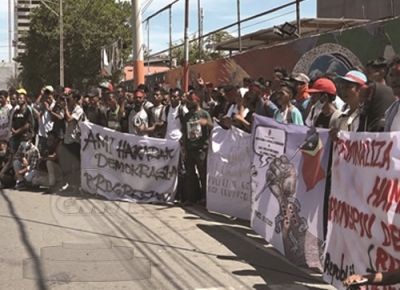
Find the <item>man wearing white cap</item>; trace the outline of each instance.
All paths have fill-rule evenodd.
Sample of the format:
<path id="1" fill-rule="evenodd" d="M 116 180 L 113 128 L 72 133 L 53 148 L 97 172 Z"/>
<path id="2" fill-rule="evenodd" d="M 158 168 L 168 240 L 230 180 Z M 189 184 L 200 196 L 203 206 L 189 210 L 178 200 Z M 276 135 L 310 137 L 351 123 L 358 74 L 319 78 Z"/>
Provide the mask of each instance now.
<path id="1" fill-rule="evenodd" d="M 41 93 L 36 100 L 34 106 L 39 115 L 38 117 L 39 123 L 38 134 L 39 138 L 38 149 L 42 155 L 46 148 L 47 138 L 47 133 L 52 131 L 54 123 L 51 117 L 51 112 L 55 105 L 55 101 L 53 96 L 54 90 L 52 86 L 45 86 L 41 91 Z"/>
<path id="2" fill-rule="evenodd" d="M 360 116 L 359 105 L 361 101 L 361 97 L 362 91 L 367 88 L 367 77 L 361 72 L 354 70 L 348 72 L 345 76 L 339 78 L 341 81 L 341 96 L 343 100 L 348 106 L 347 110 L 338 118 L 338 122 L 330 132 L 331 137 L 334 141 L 337 140 L 337 133 L 340 131 L 344 131 L 355 132 L 358 130 L 360 122 Z"/>
<path id="3" fill-rule="evenodd" d="M 309 104 L 310 98 L 310 96 L 308 92 L 310 79 L 309 78 L 306 74 L 302 73 L 296 73 L 291 76 L 291 78 L 295 86 L 296 92 L 296 96 L 294 96 L 293 106 L 294 105 L 301 113 L 303 118 L 303 122 L 306 119 L 307 115 L 307 109 Z"/>

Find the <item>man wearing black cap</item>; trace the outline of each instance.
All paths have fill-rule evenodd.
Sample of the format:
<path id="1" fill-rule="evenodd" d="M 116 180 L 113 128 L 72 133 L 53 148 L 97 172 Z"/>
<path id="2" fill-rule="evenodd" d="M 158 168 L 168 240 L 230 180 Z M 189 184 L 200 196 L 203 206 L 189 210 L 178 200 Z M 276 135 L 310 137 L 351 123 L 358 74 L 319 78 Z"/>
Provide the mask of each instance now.
<path id="1" fill-rule="evenodd" d="M 99 94 L 99 90 L 94 88 L 90 90 L 90 91 L 87 95 L 89 99 L 89 104 L 85 112 L 88 121 L 94 124 L 101 126 L 107 126 L 107 121 L 106 112 L 100 107 L 99 100 L 100 102 Z"/>

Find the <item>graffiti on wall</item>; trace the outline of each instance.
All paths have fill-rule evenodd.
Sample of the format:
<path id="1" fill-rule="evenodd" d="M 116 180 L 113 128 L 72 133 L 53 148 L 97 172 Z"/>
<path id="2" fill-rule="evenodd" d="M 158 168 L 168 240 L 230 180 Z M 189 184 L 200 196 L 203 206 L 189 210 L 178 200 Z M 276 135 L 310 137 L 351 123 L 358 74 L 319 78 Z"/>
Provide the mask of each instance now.
<path id="1" fill-rule="evenodd" d="M 400 17 L 392 19 L 378 21 L 359 26 L 308 37 L 304 37 L 294 41 L 272 47 L 251 50 L 231 57 L 208 62 L 190 67 L 190 85 L 196 86 L 198 76 L 202 77 L 204 81 L 212 82 L 216 85 L 227 84 L 241 85 L 243 77 L 249 76 L 256 78 L 263 76 L 267 79 L 271 78 L 275 66 L 284 66 L 290 71 L 308 73 L 311 78 L 329 72 L 334 72 L 340 75 L 344 74 L 351 68 L 365 64 L 369 60 L 382 56 L 389 59 L 400 51 L 400 36 L 397 31 L 400 24 Z M 177 87 L 181 87 L 183 83 L 183 68 L 179 68 L 165 72 L 165 82 Z"/>
<path id="2" fill-rule="evenodd" d="M 348 49 L 340 45 L 332 43 L 327 43 L 314 48 L 306 53 L 300 59 L 293 68 L 293 72 L 298 73 L 302 72 L 306 72 L 311 79 L 313 79 L 325 73 L 336 73 L 339 75 L 343 75 L 352 68 L 357 66 L 361 66 L 362 64 L 358 58 Z"/>

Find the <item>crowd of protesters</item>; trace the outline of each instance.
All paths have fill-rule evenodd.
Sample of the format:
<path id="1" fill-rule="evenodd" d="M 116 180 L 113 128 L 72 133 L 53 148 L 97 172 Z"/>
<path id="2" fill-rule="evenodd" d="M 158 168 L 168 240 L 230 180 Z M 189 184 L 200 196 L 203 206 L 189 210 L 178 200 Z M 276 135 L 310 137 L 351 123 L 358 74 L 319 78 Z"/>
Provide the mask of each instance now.
<path id="1" fill-rule="evenodd" d="M 166 88 L 161 85 L 150 89 L 142 84 L 133 91 L 120 86 L 114 90 L 112 83 L 104 82 L 84 93 L 68 88 L 44 86 L 37 97 L 28 94 L 24 89 L 0 91 L 1 163 L 0 181 L 3 188 L 15 188 L 21 190 L 33 187 L 46 186 L 50 192 L 66 171 L 60 164 L 60 150 L 67 152 L 78 161 L 71 170 L 79 169 L 80 151 L 80 137 L 79 122 L 87 120 L 94 124 L 125 133 L 180 141 L 182 145 L 179 188 L 177 198 L 188 203 L 205 202 L 206 193 L 207 155 L 210 133 L 215 122 L 225 129 L 235 126 L 247 132 L 251 131 L 254 113 L 285 123 L 330 129 L 330 136 L 334 142 L 340 130 L 377 132 L 396 130 L 400 128 L 399 104 L 394 97 L 400 95 L 400 58 L 395 58 L 390 65 L 383 57 L 367 62 L 366 69 L 360 67 L 352 69 L 343 76 L 328 73 L 312 80 L 304 73 L 291 74 L 283 67 L 276 67 L 270 81 L 263 77 L 257 79 L 243 78 L 243 86 L 223 85 L 216 87 L 200 78 L 187 94 L 178 88 Z M 185 184 L 196 185 L 196 190 L 185 190 Z M 180 194 L 191 191 L 192 195 Z M 77 190 L 72 185 L 68 190 Z M 388 79 L 391 87 L 385 83 Z"/>
<path id="2" fill-rule="evenodd" d="M 205 203 L 206 191 L 207 157 L 210 133 L 215 123 L 227 129 L 234 126 L 251 133 L 254 113 L 285 123 L 329 129 L 331 138 L 335 141 L 340 130 L 378 132 L 400 130 L 399 103 L 396 96 L 400 96 L 400 58 L 396 58 L 390 63 L 381 57 L 367 63 L 366 68 L 360 67 L 349 70 L 344 77 L 329 73 L 312 80 L 304 73 L 289 73 L 284 67 L 277 67 L 269 80 L 263 77 L 257 79 L 243 78 L 243 86 L 225 85 L 216 86 L 201 79 L 186 93 L 178 88 L 167 88 L 161 85 L 150 89 L 145 85 L 140 85 L 134 91 L 119 85 L 115 90 L 112 84 L 104 82 L 84 93 L 68 88 L 44 86 L 37 97 L 27 93 L 24 89 L 0 91 L 0 150 L 0 177 L 1 187 L 25 190 L 37 187 L 47 187 L 49 192 L 55 191 L 55 185 L 68 173 L 79 170 L 80 162 L 80 134 L 79 123 L 86 120 L 97 125 L 125 133 L 181 141 L 182 149 L 177 199 L 186 203 Z M 59 190 L 79 191 L 79 185 L 67 184 Z"/>
<path id="3" fill-rule="evenodd" d="M 178 188 L 176 199 L 185 204 L 197 203 L 205 204 L 206 192 L 207 156 L 211 131 L 215 123 L 228 130 L 232 125 L 250 133 L 252 129 L 253 115 L 258 114 L 283 123 L 329 129 L 332 142 L 336 142 L 339 131 L 366 132 L 400 131 L 400 125 L 400 65 L 400 56 L 390 61 L 380 58 L 368 62 L 365 67 L 352 68 L 343 76 L 327 73 L 311 80 L 305 73 L 290 73 L 283 67 L 275 68 L 271 78 L 260 77 L 256 80 L 251 78 L 243 78 L 243 86 L 225 85 L 216 86 L 199 78 L 195 86 L 184 92 L 179 88 L 168 88 L 162 85 L 150 89 L 145 85 L 140 85 L 133 91 L 119 84 L 115 90 L 112 84 L 104 82 L 84 93 L 68 88 L 45 86 L 36 97 L 24 89 L 0 91 L 0 188 L 14 188 L 20 191 L 46 187 L 49 193 L 59 191 L 81 192 L 79 181 L 70 180 L 57 186 L 69 174 L 80 170 L 80 122 L 85 121 L 117 131 L 135 135 L 179 141 L 182 149 L 179 164 Z M 330 178 L 328 174 L 326 195 L 330 194 Z"/>

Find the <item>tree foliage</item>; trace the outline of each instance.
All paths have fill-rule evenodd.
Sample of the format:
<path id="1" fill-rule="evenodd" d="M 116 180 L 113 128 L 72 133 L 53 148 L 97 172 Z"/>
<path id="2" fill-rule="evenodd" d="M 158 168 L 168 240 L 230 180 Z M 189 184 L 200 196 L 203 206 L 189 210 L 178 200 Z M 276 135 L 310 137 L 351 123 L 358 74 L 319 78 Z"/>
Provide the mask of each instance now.
<path id="1" fill-rule="evenodd" d="M 131 47 L 131 32 L 129 24 L 132 13 L 130 2 L 117 2 L 113 0 L 63 0 L 64 44 L 64 65 L 65 85 L 82 89 L 88 85 L 92 85 L 100 81 L 101 48 L 110 44 L 121 38 L 127 46 L 123 54 L 124 60 L 128 57 Z M 23 85 L 30 91 L 38 92 L 43 85 L 48 84 L 59 85 L 59 59 L 60 55 L 59 44 L 59 17 L 44 5 L 40 5 L 31 15 L 31 22 L 30 29 L 24 39 L 26 50 L 17 60 L 21 65 L 22 69 L 20 75 Z M 45 2 L 55 11 L 59 11 L 58 3 Z M 119 75 L 115 74 L 110 80 L 116 81 Z"/>
<path id="2" fill-rule="evenodd" d="M 220 31 L 211 35 L 204 40 L 201 52 L 201 60 L 199 58 L 200 56 L 199 45 L 198 41 L 193 41 L 189 43 L 189 64 L 192 65 L 198 63 L 200 61 L 207 61 L 220 58 L 224 56 L 223 52 L 216 51 L 213 47 L 214 44 L 222 42 L 233 38 L 233 36 L 226 31 Z M 183 65 L 184 61 L 184 47 L 182 46 L 172 48 L 172 57 L 177 59 L 178 65 Z M 175 47 L 180 44 L 174 44 Z M 185 42 L 181 41 L 181 45 Z M 196 38 L 194 37 L 191 39 L 193 40 Z"/>

